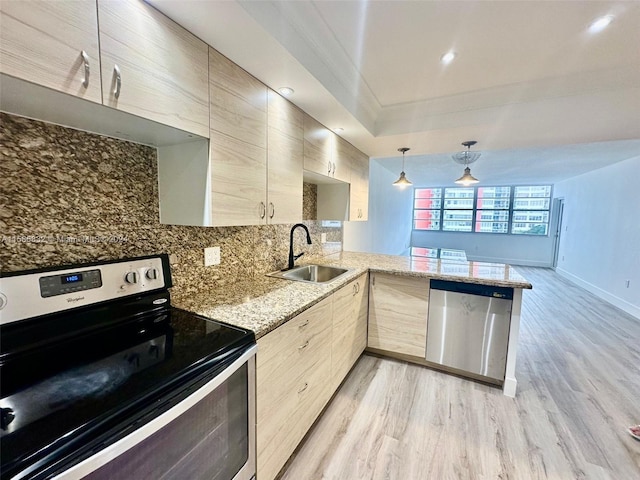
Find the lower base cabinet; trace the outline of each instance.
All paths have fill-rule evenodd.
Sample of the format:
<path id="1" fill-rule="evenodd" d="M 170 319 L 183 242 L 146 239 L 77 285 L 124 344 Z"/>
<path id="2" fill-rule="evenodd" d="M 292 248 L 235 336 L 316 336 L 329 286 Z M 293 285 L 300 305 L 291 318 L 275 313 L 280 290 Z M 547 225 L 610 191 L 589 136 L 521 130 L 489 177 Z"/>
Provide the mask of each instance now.
<path id="1" fill-rule="evenodd" d="M 317 418 L 366 346 L 367 312 L 367 273 L 258 340 L 258 351 L 256 359 L 256 388 L 257 418 L 256 422 L 257 480 L 270 480 L 274 479 Z"/>

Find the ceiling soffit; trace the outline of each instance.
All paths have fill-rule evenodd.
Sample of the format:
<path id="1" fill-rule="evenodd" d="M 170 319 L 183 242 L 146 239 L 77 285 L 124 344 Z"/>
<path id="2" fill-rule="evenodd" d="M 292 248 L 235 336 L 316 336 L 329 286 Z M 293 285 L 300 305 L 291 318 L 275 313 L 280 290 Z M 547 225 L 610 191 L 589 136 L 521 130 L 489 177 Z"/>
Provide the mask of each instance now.
<path id="1" fill-rule="evenodd" d="M 375 96 L 360 74 L 359 70 L 344 50 L 332 31 L 321 16 L 313 2 L 242 1 L 238 3 L 245 9 L 250 16 L 275 38 L 316 78 L 323 84 L 350 113 L 355 116 L 371 134 L 375 135 L 375 125 L 382 109 Z"/>

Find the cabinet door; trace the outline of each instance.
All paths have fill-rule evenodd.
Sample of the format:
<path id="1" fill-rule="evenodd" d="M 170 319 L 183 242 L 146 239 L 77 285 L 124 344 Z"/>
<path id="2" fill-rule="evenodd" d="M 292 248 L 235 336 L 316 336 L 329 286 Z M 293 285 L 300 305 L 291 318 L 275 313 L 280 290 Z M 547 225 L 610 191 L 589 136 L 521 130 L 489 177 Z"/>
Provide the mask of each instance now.
<path id="1" fill-rule="evenodd" d="M 103 101 L 105 105 L 209 138 L 208 45 L 142 1 L 99 1 L 98 3 L 98 12 L 102 77 Z M 117 65 L 120 72 L 119 80 L 115 69 Z"/>
<path id="2" fill-rule="evenodd" d="M 307 114 L 304 114 L 304 169 L 325 176 L 330 176 L 333 168 L 332 159 L 333 155 L 334 133 Z"/>
<path id="3" fill-rule="evenodd" d="M 332 177 L 336 178 L 338 180 L 348 183 L 351 181 L 351 166 L 356 161 L 359 150 L 345 140 L 338 136 L 335 137 L 336 147 L 334 148 Z"/>
<path id="4" fill-rule="evenodd" d="M 211 224 L 215 226 L 254 225 L 266 223 L 267 135 L 267 87 L 214 49 L 210 49 L 209 73 L 210 85 L 211 114 L 210 164 L 211 172 Z"/>
<path id="5" fill-rule="evenodd" d="M 269 90 L 268 95 L 267 165 L 268 177 L 267 181 L 268 191 L 268 223 L 295 223 L 302 220 L 303 164 L 303 112 L 274 91 Z"/>
<path id="6" fill-rule="evenodd" d="M 369 306 L 368 346 L 377 349 L 425 358 L 428 303 L 429 283 L 428 279 L 377 273 L 371 275 Z"/>
<path id="7" fill-rule="evenodd" d="M 102 103 L 102 96 L 100 76 L 100 63 L 98 47 L 98 26 L 95 0 L 63 1 L 0 1 L 0 69 L 3 73 L 98 103 Z M 84 50 L 90 75 L 86 76 L 85 62 L 82 56 Z"/>
<path id="8" fill-rule="evenodd" d="M 331 397 L 330 377 L 332 297 L 329 297 L 258 340 L 258 350 L 256 361 L 257 441 L 257 479 L 272 480 L 286 462 Z"/>
<path id="9" fill-rule="evenodd" d="M 357 153 L 351 166 L 350 204 L 350 221 L 368 221 L 368 200 L 369 178 L 369 158 L 361 152 Z"/>
<path id="10" fill-rule="evenodd" d="M 339 386 L 366 347 L 367 341 L 368 275 L 366 273 L 333 294 L 334 307 L 331 360 L 332 385 L 334 390 Z"/>

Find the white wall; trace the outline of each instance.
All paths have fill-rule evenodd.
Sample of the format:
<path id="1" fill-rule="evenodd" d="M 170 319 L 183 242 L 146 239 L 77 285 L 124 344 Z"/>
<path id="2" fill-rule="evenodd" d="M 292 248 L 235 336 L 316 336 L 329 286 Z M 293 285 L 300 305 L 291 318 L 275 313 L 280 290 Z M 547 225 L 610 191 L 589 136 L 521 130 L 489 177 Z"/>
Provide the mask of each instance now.
<path id="1" fill-rule="evenodd" d="M 565 204 L 557 272 L 586 289 L 640 319 L 640 186 L 637 181 L 640 170 L 640 156 L 563 181 L 555 185 L 555 196 L 564 198 Z"/>
<path id="2" fill-rule="evenodd" d="M 353 251 L 400 255 L 408 254 L 412 223 L 412 188 L 407 188 L 403 190 L 391 185 L 399 177 L 399 172 L 392 172 L 383 167 L 375 160 L 371 160 L 369 175 L 369 209 L 367 222 L 344 222 L 343 250 L 348 251 Z"/>
<path id="3" fill-rule="evenodd" d="M 398 178 L 399 173 L 388 170 L 375 160 L 370 161 L 369 197 L 369 222 L 344 222 L 344 250 L 403 255 L 409 254 L 407 246 L 411 244 L 412 236 L 412 188 L 401 190 L 391 184 Z M 457 232 L 413 232 L 414 245 L 451 248 L 466 250 L 469 260 L 549 267 L 552 263 L 553 245 L 553 236 L 543 237 L 483 234 L 469 234 Z M 554 231 L 553 218 L 550 231 Z"/>

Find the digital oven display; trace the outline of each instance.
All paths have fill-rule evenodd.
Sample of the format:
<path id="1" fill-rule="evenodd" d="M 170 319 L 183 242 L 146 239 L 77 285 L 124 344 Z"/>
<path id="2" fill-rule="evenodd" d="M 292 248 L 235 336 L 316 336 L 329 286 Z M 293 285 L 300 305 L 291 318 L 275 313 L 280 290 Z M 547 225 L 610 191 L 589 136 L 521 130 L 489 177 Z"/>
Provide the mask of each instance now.
<path id="1" fill-rule="evenodd" d="M 71 283 L 82 282 L 83 278 L 83 274 L 74 274 L 70 275 L 62 276 L 61 279 L 62 284 L 67 284 Z"/>

